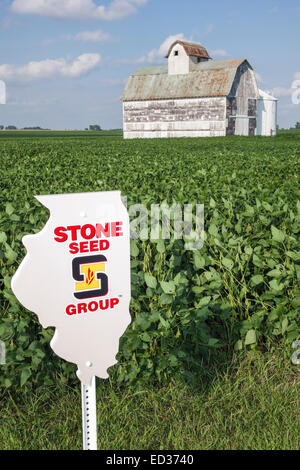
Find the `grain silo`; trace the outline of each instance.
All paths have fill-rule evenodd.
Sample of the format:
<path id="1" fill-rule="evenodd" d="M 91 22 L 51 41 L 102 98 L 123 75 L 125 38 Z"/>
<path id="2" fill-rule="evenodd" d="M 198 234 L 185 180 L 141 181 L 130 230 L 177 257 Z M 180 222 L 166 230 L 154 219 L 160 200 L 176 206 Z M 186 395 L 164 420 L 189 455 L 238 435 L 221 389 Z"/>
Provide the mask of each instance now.
<path id="1" fill-rule="evenodd" d="M 4 81 L 0 80 L 0 104 L 6 104 L 6 86 Z"/>
<path id="2" fill-rule="evenodd" d="M 259 89 L 259 97 L 257 101 L 257 135 L 268 136 L 275 136 L 277 132 L 277 106 L 278 100 L 274 97 L 267 93 Z"/>

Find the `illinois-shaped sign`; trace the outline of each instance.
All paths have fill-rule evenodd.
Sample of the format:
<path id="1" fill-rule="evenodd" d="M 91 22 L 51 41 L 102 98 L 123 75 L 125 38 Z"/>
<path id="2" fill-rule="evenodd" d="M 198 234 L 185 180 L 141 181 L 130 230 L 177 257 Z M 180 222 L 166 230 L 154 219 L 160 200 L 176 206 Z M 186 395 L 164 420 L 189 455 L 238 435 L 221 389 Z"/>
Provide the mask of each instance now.
<path id="1" fill-rule="evenodd" d="M 56 328 L 51 347 L 58 356 L 79 366 L 77 374 L 84 385 L 89 385 L 93 376 L 108 378 L 107 369 L 116 363 L 116 355 L 119 349 L 119 341 L 131 320 L 129 311 L 130 295 L 130 240 L 129 217 L 119 191 L 42 196 L 37 196 L 38 201 L 50 210 L 50 217 L 42 231 L 37 234 L 25 236 L 22 241 L 28 252 L 12 280 L 12 290 L 22 305 L 37 315 L 42 326 Z"/>

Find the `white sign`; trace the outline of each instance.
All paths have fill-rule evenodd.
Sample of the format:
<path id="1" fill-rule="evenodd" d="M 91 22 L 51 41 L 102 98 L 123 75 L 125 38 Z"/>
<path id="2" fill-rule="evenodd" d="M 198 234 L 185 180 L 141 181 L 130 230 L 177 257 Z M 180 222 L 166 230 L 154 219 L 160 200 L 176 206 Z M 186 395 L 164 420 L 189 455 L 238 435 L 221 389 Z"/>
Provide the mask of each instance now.
<path id="1" fill-rule="evenodd" d="M 50 210 L 50 218 L 41 232 L 35 235 L 28 235 L 23 238 L 23 243 L 27 250 L 27 254 L 12 280 L 12 289 L 19 301 L 29 310 L 37 314 L 40 322 L 44 328 L 55 326 L 56 330 L 50 345 L 55 353 L 62 358 L 79 366 L 77 374 L 83 385 L 90 386 L 93 376 L 108 378 L 107 369 L 116 363 L 120 340 L 131 320 L 129 312 L 130 292 L 130 241 L 129 218 L 127 211 L 121 200 L 120 191 L 106 192 L 42 196 L 37 196 L 38 201 Z"/>

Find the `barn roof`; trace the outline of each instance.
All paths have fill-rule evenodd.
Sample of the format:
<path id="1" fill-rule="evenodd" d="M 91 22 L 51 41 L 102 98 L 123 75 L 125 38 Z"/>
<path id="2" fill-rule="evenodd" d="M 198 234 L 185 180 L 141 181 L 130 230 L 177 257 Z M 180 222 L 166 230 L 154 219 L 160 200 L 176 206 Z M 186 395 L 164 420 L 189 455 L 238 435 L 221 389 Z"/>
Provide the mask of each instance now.
<path id="1" fill-rule="evenodd" d="M 124 101 L 138 101 L 149 100 L 172 99 L 227 96 L 230 94 L 237 71 L 238 67 L 245 62 L 252 68 L 245 58 L 235 60 L 226 60 L 206 62 L 201 62 L 198 64 L 194 64 L 191 72 L 187 74 L 177 75 L 168 75 L 168 66 L 157 66 L 137 69 L 129 78 L 121 99 Z"/>
<path id="2" fill-rule="evenodd" d="M 190 56 L 198 57 L 200 58 L 211 59 L 205 47 L 202 46 L 198 44 L 192 43 L 185 41 L 176 40 L 170 47 L 168 53 L 164 58 L 168 58 L 171 53 L 172 50 L 175 45 L 178 44 L 182 45 L 187 55 Z"/>

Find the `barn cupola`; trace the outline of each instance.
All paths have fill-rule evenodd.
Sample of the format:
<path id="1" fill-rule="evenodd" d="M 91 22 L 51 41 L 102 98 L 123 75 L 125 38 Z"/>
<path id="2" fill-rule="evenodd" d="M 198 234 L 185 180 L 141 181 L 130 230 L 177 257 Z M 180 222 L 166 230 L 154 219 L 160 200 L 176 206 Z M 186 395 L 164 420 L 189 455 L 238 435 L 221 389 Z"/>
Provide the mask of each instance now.
<path id="1" fill-rule="evenodd" d="M 170 47 L 168 53 L 166 57 L 168 60 L 168 72 L 170 75 L 183 74 L 187 74 L 192 71 L 193 65 L 203 61 L 207 61 L 211 59 L 206 49 L 201 45 L 188 42 L 184 41 L 176 40 Z"/>

